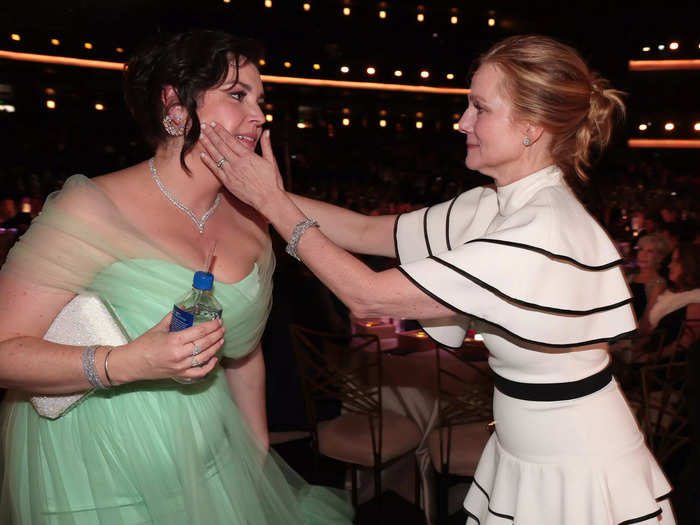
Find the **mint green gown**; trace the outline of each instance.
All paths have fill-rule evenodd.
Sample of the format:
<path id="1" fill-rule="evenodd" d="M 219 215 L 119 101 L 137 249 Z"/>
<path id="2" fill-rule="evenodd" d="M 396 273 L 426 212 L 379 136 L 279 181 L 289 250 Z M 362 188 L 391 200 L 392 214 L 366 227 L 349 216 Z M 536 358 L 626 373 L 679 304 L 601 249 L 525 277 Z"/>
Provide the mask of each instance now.
<path id="1" fill-rule="evenodd" d="M 60 418 L 51 421 L 38 415 L 23 392 L 8 392 L 0 417 L 0 524 L 54 525 L 217 524 L 350 524 L 353 513 L 343 493 L 307 484 L 274 453 L 260 449 L 234 402 L 223 370 L 218 366 L 205 382 L 183 386 L 171 380 L 138 382 L 95 393 Z M 49 197 L 42 214 L 15 247 L 2 271 L 35 287 L 94 292 L 110 303 L 131 338 L 137 337 L 162 319 L 177 298 L 190 288 L 193 271 L 140 233 L 96 185 L 83 176 L 70 177 L 62 191 Z M 247 276 L 235 284 L 216 282 L 214 291 L 223 306 L 226 343 L 220 354 L 233 358 L 245 356 L 257 346 L 269 312 L 274 258 L 269 246 Z"/>

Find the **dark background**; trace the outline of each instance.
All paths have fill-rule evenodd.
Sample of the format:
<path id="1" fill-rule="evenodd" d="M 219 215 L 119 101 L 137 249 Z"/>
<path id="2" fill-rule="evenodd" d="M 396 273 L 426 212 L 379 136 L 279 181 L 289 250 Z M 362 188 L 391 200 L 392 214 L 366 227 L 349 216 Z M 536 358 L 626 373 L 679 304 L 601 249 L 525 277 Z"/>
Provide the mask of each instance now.
<path id="1" fill-rule="evenodd" d="M 265 8 L 263 0 L 181 2 L 117 0 L 108 2 L 4 2 L 0 9 L 0 49 L 123 62 L 143 38 L 159 31 L 175 31 L 195 27 L 214 27 L 260 40 L 266 48 L 267 64 L 260 69 L 263 74 L 388 82 L 397 82 L 392 73 L 396 67 L 405 71 L 400 83 L 464 87 L 471 62 L 495 41 L 517 33 L 541 33 L 556 37 L 578 48 L 589 63 L 628 94 L 629 115 L 604 162 L 616 167 L 635 162 L 657 162 L 679 171 L 697 163 L 695 150 L 632 151 L 626 146 L 627 137 L 699 138 L 691 124 L 700 120 L 700 71 L 630 72 L 626 63 L 631 59 L 664 58 L 700 58 L 697 8 L 539 8 L 491 10 L 458 2 L 385 2 L 325 0 L 310 1 L 311 10 L 305 13 L 299 0 L 273 0 L 273 8 Z M 410 94 L 352 89 L 317 88 L 267 84 L 266 89 L 274 144 L 296 191 L 310 191 L 329 178 L 373 180 L 384 164 L 390 164 L 391 171 L 415 170 L 463 177 L 464 140 L 451 126 L 467 104 L 463 96 Z M 122 103 L 120 72 L 4 60 L 0 59 L 0 100 L 17 108 L 14 113 L 0 112 L 2 170 L 22 179 L 33 173 L 41 179 L 61 180 L 76 171 L 94 176 L 141 160 L 149 154 Z M 659 51 L 656 46 L 678 40 L 679 51 Z M 673 133 L 661 130 L 666 119 L 677 123 Z M 653 123 L 644 134 L 636 129 L 640 121 Z M 425 23 L 415 21 L 420 4 L 424 7 Z M 423 130 L 414 129 L 417 112 L 422 113 Z M 376 15 L 382 3 L 389 14 L 384 21 Z M 378 72 L 372 79 L 363 71 L 371 64 Z M 427 82 L 418 76 L 423 67 L 432 73 Z M 345 115 L 351 118 L 352 125 L 346 129 L 340 122 Z M 56 100 L 56 110 L 46 109 L 45 100 Z M 347 76 L 339 72 L 340 64 L 352 68 Z M 386 129 L 377 126 L 380 117 L 389 121 Z M 351 16 L 340 14 L 344 5 L 351 7 Z M 23 39 L 15 43 L 9 34 L 18 32 Z M 456 26 L 448 22 L 453 13 L 460 18 Z M 51 46 L 50 38 L 60 38 L 61 46 Z M 94 111 L 97 101 L 105 105 L 105 111 Z M 302 130 L 295 128 L 300 119 L 309 126 Z M 87 40 L 95 46 L 89 51 L 82 47 Z M 487 26 L 488 17 L 495 17 L 496 26 Z M 289 70 L 281 65 L 286 59 L 293 63 Z M 316 62 L 322 65 L 318 73 L 310 67 Z M 444 77 L 448 71 L 456 76 L 451 82 Z"/>

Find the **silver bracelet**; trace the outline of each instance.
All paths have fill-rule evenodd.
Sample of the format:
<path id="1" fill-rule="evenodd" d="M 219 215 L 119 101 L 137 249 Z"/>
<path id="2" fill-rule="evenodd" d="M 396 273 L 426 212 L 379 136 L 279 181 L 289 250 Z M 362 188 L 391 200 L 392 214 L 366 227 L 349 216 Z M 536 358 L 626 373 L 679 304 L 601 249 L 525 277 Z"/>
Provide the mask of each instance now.
<path id="1" fill-rule="evenodd" d="M 90 384 L 95 388 L 103 390 L 107 388 L 100 379 L 95 364 L 95 352 L 99 345 L 93 345 L 85 348 L 82 355 L 82 364 L 85 375 Z"/>
<path id="2" fill-rule="evenodd" d="M 305 220 L 297 224 L 293 229 L 292 235 L 285 249 L 287 253 L 299 261 L 301 260 L 297 253 L 298 244 L 303 234 L 311 227 L 320 227 L 318 221 L 310 219 L 305 219 Z"/>
<path id="3" fill-rule="evenodd" d="M 110 388 L 114 387 L 114 385 L 110 377 L 108 369 L 108 363 L 110 355 L 114 347 L 110 346 L 107 346 L 107 351 L 104 362 L 105 376 L 108 383 L 108 388 Z"/>

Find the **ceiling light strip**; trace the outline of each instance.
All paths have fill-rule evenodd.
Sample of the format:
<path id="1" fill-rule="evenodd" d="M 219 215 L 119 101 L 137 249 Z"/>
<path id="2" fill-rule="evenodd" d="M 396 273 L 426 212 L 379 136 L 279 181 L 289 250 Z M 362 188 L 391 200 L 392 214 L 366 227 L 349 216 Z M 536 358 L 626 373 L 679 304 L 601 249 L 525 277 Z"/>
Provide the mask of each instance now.
<path id="1" fill-rule="evenodd" d="M 301 85 L 325 87 L 342 88 L 376 90 L 413 92 L 443 94 L 467 95 L 470 91 L 467 88 L 448 88 L 399 84 L 368 82 L 343 81 L 320 79 L 291 77 L 267 75 L 262 75 L 262 80 L 267 83 L 271 83 Z"/>
<path id="2" fill-rule="evenodd" d="M 695 70 L 700 69 L 700 59 L 692 59 L 682 60 L 630 60 L 628 63 L 628 67 L 630 71 L 643 71 L 666 70 Z"/>
<path id="3" fill-rule="evenodd" d="M 122 71 L 124 68 L 124 64 L 120 62 L 112 62 L 96 60 L 82 59 L 67 57 L 47 55 L 15 52 L 3 50 L 0 50 L 0 58 L 15 60 L 64 65 L 92 68 L 116 70 Z"/>
<path id="4" fill-rule="evenodd" d="M 700 140 L 695 139 L 629 139 L 627 143 L 629 147 L 636 148 L 668 148 L 685 149 L 689 148 L 700 149 Z"/>
<path id="5" fill-rule="evenodd" d="M 465 88 L 450 88 L 369 82 L 357 82 L 267 75 L 261 75 L 264 82 L 275 84 L 284 84 L 339 88 L 394 91 L 440 94 L 465 95 L 471 92 Z M 124 67 L 123 63 L 47 55 L 15 52 L 11 51 L 0 50 L 0 58 L 16 60 L 82 67 L 123 71 Z"/>

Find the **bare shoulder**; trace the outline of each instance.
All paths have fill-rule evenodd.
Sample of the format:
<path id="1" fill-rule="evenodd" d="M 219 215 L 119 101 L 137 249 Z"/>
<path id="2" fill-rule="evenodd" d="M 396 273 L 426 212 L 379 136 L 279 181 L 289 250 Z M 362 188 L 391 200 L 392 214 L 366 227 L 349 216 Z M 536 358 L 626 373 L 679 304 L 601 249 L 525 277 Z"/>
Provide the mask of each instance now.
<path id="1" fill-rule="evenodd" d="M 99 176 L 93 178 L 92 181 L 111 198 L 118 198 L 123 195 L 133 192 L 138 180 L 142 178 L 141 173 L 143 169 L 142 164 L 137 164 L 126 168 Z"/>
<path id="2" fill-rule="evenodd" d="M 0 274 L 0 315 L 4 321 L 0 326 L 0 341 L 20 336 L 33 336 L 42 337 L 61 308 L 76 295 L 70 292 L 49 289 L 34 285 Z"/>

